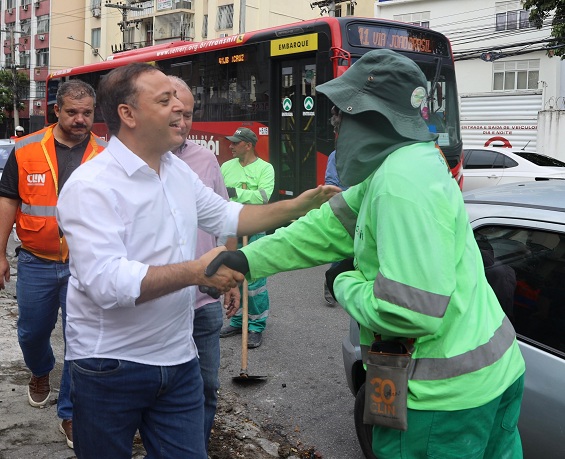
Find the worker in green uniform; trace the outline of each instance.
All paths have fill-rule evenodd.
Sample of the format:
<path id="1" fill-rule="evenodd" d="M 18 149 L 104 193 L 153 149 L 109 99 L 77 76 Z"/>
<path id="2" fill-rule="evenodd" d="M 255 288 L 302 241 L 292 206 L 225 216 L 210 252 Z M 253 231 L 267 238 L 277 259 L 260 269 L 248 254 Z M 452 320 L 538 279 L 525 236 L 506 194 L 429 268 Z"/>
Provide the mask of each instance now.
<path id="1" fill-rule="evenodd" d="M 250 128 L 240 127 L 235 131 L 234 135 L 225 137 L 230 141 L 230 148 L 234 157 L 233 159 L 222 164 L 221 171 L 231 200 L 244 204 L 267 204 L 272 194 L 274 187 L 274 170 L 272 165 L 257 156 L 255 149 L 258 139 L 255 133 Z M 269 309 L 269 299 L 266 277 L 261 277 L 249 282 L 248 293 L 249 297 L 248 308 L 249 312 L 248 333 L 248 348 L 258 348 L 262 342 L 262 334 L 266 326 Z M 241 334 L 242 324 L 242 310 L 240 306 L 238 310 L 228 323 L 219 333 L 221 338 Z M 249 236 L 249 244 L 265 236 L 264 232 Z"/>
<path id="2" fill-rule="evenodd" d="M 386 342 L 403 338 L 412 343 L 407 395 L 407 430 L 399 430 L 378 425 L 373 426 L 373 452 L 379 459 L 404 458 L 522 458 L 522 448 L 517 426 L 523 389 L 524 362 L 513 329 L 486 280 L 481 255 L 474 238 L 460 191 L 441 152 L 420 113 L 420 106 L 427 96 L 427 80 L 417 65 L 408 58 L 389 50 L 373 50 L 366 54 L 341 76 L 317 87 L 318 92 L 326 95 L 342 113 L 337 142 L 337 170 L 342 181 L 351 187 L 289 226 L 241 250 L 220 254 L 207 269 L 207 274 L 229 267 L 253 277 L 272 275 L 277 272 L 309 267 L 352 257 L 327 276 L 328 286 L 340 304 L 360 325 L 360 339 L 365 352 L 376 337 Z"/>

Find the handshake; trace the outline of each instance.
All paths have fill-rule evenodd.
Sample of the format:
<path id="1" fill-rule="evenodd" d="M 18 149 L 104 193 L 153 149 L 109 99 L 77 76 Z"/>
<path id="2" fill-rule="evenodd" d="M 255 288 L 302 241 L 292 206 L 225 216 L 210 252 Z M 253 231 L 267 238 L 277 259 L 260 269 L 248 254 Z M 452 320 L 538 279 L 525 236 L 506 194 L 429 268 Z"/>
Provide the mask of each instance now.
<path id="1" fill-rule="evenodd" d="M 225 278 L 227 282 L 226 286 L 222 291 L 219 287 L 200 285 L 198 290 L 216 299 L 233 287 L 233 282 L 242 282 L 244 277 L 249 271 L 249 266 L 247 258 L 240 250 L 232 251 L 227 251 L 223 250 L 208 264 L 205 270 L 205 276 L 209 278 L 215 275 L 220 276 L 220 281 Z M 240 275 L 232 272 L 235 271 Z"/>

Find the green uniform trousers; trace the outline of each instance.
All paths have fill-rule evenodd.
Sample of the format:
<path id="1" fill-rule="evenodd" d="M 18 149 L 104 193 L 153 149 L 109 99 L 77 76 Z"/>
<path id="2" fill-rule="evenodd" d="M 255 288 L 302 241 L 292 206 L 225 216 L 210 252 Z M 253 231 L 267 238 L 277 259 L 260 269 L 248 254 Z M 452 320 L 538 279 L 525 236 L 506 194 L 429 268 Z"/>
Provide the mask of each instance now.
<path id="1" fill-rule="evenodd" d="M 408 431 L 401 431 L 377 426 L 373 426 L 373 451 L 378 459 L 517 459 L 523 458 L 520 438 L 517 426 L 522 398 L 524 382 L 523 374 L 501 395 L 487 404 L 476 408 L 456 411 L 430 411 L 408 410 Z"/>
<path id="2" fill-rule="evenodd" d="M 258 278 L 248 283 L 248 331 L 261 332 L 265 329 L 269 311 L 270 303 L 267 288 L 267 278 Z M 242 328 L 242 303 L 240 303 L 240 308 L 230 320 L 230 325 L 237 328 Z M 259 233 L 249 237 L 249 243 L 250 243 L 265 236 L 265 233 Z M 242 294 L 242 289 L 240 286 L 240 291 Z"/>

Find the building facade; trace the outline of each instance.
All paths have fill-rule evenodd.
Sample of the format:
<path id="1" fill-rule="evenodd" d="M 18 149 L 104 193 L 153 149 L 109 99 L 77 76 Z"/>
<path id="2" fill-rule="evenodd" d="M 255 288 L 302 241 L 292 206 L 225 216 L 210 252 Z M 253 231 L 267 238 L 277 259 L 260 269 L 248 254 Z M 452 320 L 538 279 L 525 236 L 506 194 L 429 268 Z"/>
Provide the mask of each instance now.
<path id="1" fill-rule="evenodd" d="M 80 37 L 84 36 L 85 18 L 84 0 L 1 0 L 0 11 L 1 38 L 3 46 L 0 58 L 1 69 L 24 73 L 29 77 L 30 87 L 19 94 L 24 106 L 15 116 L 11 115 L 0 127 L 0 137 L 9 137 L 17 124 L 23 126 L 27 134 L 44 126 L 46 79 L 50 71 L 82 64 L 83 54 L 72 51 L 73 41 L 68 39 L 69 36 Z"/>
<path id="2" fill-rule="evenodd" d="M 549 19 L 540 30 L 528 22 L 529 13 L 522 8 L 520 0 L 477 0 L 471 3 L 453 0 L 383 0 L 375 2 L 375 15 L 379 17 L 418 24 L 442 32 L 450 39 L 456 60 L 456 69 L 460 99 L 462 136 L 465 147 L 492 145 L 534 149 L 542 144 L 538 140 L 538 115 L 540 111 L 563 109 L 565 92 L 565 63 L 557 57 L 553 59 L 548 44 L 551 28 Z"/>
<path id="3" fill-rule="evenodd" d="M 374 8 L 373 0 L 321 2 L 302 0 L 283 2 L 276 0 L 136 0 L 115 3 L 106 3 L 99 0 L 85 0 L 85 7 L 88 12 L 85 24 L 85 34 L 83 40 L 92 44 L 100 55 L 93 54 L 93 50 L 85 49 L 85 62 L 92 62 L 120 51 L 183 40 L 196 42 L 235 35 L 249 31 L 287 24 L 326 15 L 352 15 L 373 16 Z"/>

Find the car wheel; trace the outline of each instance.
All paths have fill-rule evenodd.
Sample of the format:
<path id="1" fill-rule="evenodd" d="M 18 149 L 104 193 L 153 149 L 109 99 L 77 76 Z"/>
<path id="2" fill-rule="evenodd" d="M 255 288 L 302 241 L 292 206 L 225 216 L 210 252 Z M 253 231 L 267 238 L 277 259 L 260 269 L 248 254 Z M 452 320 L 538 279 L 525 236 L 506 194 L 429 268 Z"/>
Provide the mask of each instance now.
<path id="1" fill-rule="evenodd" d="M 363 424 L 365 397 L 365 383 L 360 388 L 356 395 L 354 409 L 354 419 L 356 432 L 361 449 L 366 459 L 377 459 L 372 450 L 372 425 Z"/>

